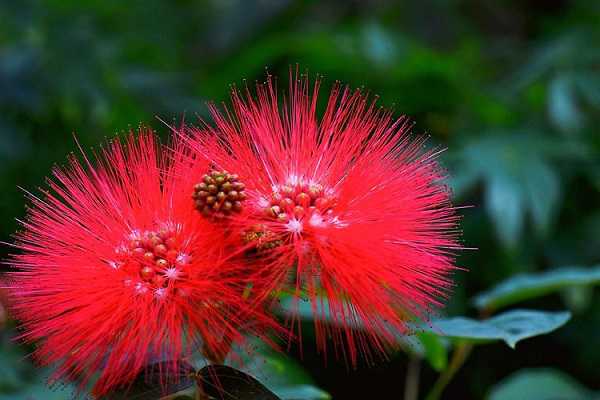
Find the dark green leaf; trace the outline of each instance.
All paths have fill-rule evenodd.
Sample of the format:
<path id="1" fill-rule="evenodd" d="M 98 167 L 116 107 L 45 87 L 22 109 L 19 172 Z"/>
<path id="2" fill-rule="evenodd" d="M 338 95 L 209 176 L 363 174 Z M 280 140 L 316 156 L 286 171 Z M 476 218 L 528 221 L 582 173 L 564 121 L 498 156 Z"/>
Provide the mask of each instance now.
<path id="1" fill-rule="evenodd" d="M 177 394 L 186 390 L 195 384 L 195 368 L 184 362 L 178 362 L 178 371 L 172 371 L 172 365 L 168 362 L 162 362 L 148 366 L 145 371 L 141 372 L 131 386 L 120 391 L 118 390 L 105 397 L 108 400 L 157 400 Z M 164 373 L 168 371 L 168 374 Z"/>
<path id="2" fill-rule="evenodd" d="M 0 400 L 65 400 L 74 398 L 77 390 L 72 386 L 63 386 L 49 387 L 42 382 L 29 386 L 25 386 L 19 391 L 5 395 L 0 394 Z"/>
<path id="3" fill-rule="evenodd" d="M 547 234 L 553 217 L 554 212 L 557 208 L 560 197 L 560 182 L 558 174 L 545 162 L 533 159 L 527 165 L 527 173 L 523 179 L 523 189 L 524 197 L 529 205 L 529 208 L 534 226 L 540 236 Z"/>
<path id="4" fill-rule="evenodd" d="M 60 384 L 56 384 L 51 387 L 47 386 L 46 382 L 51 372 L 46 369 L 38 369 L 28 358 L 24 346 L 20 346 L 18 343 L 11 339 L 16 336 L 16 332 L 8 330 L 4 332 L 0 331 L 0 400 L 60 400 L 72 398 L 77 392 L 76 388 L 72 385 Z"/>
<path id="5" fill-rule="evenodd" d="M 222 365 L 213 365 L 202 368 L 198 373 L 198 384 L 207 395 L 216 399 L 229 400 L 282 400 L 257 380 L 251 376 L 241 371 L 231 367 Z"/>
<path id="6" fill-rule="evenodd" d="M 0 392 L 16 390 L 22 386 L 27 379 L 27 372 L 32 366 L 30 362 L 26 359 L 26 355 L 22 348 L 10 340 L 10 335 L 0 332 Z"/>
<path id="7" fill-rule="evenodd" d="M 573 51 L 577 48 L 579 39 L 578 35 L 570 33 L 560 36 L 543 44 L 533 51 L 528 62 L 524 63 L 516 75 L 512 80 L 517 88 L 521 88 L 541 79 L 556 65 L 562 61 L 570 59 L 573 55 Z"/>
<path id="8" fill-rule="evenodd" d="M 583 116 L 577 105 L 573 81 L 568 75 L 562 75 L 553 79 L 550 84 L 548 107 L 548 114 L 555 125 L 561 130 L 567 133 L 579 130 L 583 123 Z"/>
<path id="9" fill-rule="evenodd" d="M 582 96 L 585 98 L 588 103 L 595 107 L 600 108 L 600 78 L 597 74 L 592 71 L 587 72 L 589 73 L 580 73 L 574 76 L 574 80 L 577 87 Z"/>
<path id="10" fill-rule="evenodd" d="M 241 363 L 241 370 L 257 378 L 266 386 L 278 396 L 285 400 L 325 400 L 330 398 L 328 393 L 315 386 L 312 379 L 299 363 L 282 353 L 273 350 L 261 344 L 257 344 L 255 351 L 250 354 L 246 354 Z"/>
<path id="11" fill-rule="evenodd" d="M 595 397 L 592 392 L 563 372 L 551 369 L 525 369 L 515 373 L 498 383 L 490 392 L 489 400 L 591 400 Z"/>
<path id="12" fill-rule="evenodd" d="M 511 180 L 503 178 L 495 178 L 489 180 L 485 198 L 487 210 L 494 222 L 500 239 L 506 244 L 511 247 L 515 246 L 520 236 L 523 224 L 523 216 L 525 209 L 524 199 L 520 188 L 517 183 Z"/>
<path id="13" fill-rule="evenodd" d="M 517 342 L 524 339 L 552 332 L 566 323 L 570 318 L 570 312 L 547 312 L 528 310 L 512 310 L 486 320 L 481 321 L 463 317 L 456 317 L 431 321 L 433 327 L 428 330 L 439 335 L 455 339 L 478 342 L 484 342 L 502 340 L 513 349 Z"/>
<path id="14" fill-rule="evenodd" d="M 592 285 L 600 283 L 600 266 L 591 268 L 573 267 L 560 268 L 543 273 L 535 274 L 526 274 L 515 276 L 501 283 L 492 289 L 477 296 L 474 300 L 475 305 L 480 309 L 495 310 L 528 299 L 545 295 L 567 287 L 574 286 Z"/>
<path id="15" fill-rule="evenodd" d="M 559 176 L 548 160 L 558 152 L 558 145 L 538 135 L 527 133 L 518 133 L 494 132 L 491 135 L 471 141 L 463 145 L 463 149 L 454 160 L 459 163 L 460 167 L 455 177 L 455 184 L 462 190 L 480 180 L 485 184 L 485 207 L 495 226 L 498 236 L 505 246 L 513 248 L 518 244 L 525 222 L 525 216 L 529 215 L 532 219 L 537 233 L 541 235 L 546 234 L 558 207 L 561 192 Z M 563 150 L 562 155 L 567 153 Z"/>

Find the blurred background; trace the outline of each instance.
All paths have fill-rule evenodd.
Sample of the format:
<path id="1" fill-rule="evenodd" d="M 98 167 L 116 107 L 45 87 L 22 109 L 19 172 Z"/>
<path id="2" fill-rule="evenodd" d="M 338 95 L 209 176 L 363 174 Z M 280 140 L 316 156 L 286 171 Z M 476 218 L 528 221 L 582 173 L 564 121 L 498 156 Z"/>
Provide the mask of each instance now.
<path id="1" fill-rule="evenodd" d="M 457 273 L 454 293 L 446 314 L 477 316 L 471 297 L 516 274 L 570 266 L 591 267 L 600 261 L 600 2 L 583 0 L 523 0 L 316 1 L 270 0 L 155 1 L 61 0 L 0 0 L 0 241 L 8 242 L 26 208 L 19 186 L 32 191 L 42 185 L 54 164 L 62 164 L 69 153 L 77 150 L 73 133 L 86 149 L 142 123 L 153 126 L 164 137 L 169 131 L 156 117 L 169 121 L 192 120 L 207 113 L 205 100 L 226 101 L 230 85 L 264 79 L 266 69 L 280 77 L 280 87 L 285 89 L 290 64 L 324 76 L 324 93 L 335 79 L 381 96 L 380 103 L 414 119 L 416 133 L 431 135 L 430 143 L 448 148 L 441 158 L 451 175 L 456 204 L 475 206 L 462 211 L 465 244 L 479 250 L 462 252 L 458 263 L 469 270 Z M 570 308 L 574 319 L 555 333 L 519 343 L 516 352 L 501 343 L 478 347 L 449 385 L 443 399 L 484 399 L 499 381 L 524 368 L 546 367 L 569 375 L 571 384 L 600 391 L 600 292 L 587 285 L 556 293 L 525 303 L 540 309 Z M 373 366 L 360 365 L 355 371 L 332 361 L 326 367 L 306 342 L 301 364 L 317 385 L 337 399 L 402 397 L 408 357 L 401 352 Z M 28 352 L 10 341 L 13 324 L 0 306 L 1 341 L 0 346 L 0 399 L 14 399 L 25 384 L 37 387 L 45 382 L 22 357 Z M 423 392 L 435 381 L 438 372 L 422 364 L 420 384 Z M 1 246 L 0 257 L 5 258 L 11 249 Z M 55 399 L 67 398 L 59 392 Z"/>

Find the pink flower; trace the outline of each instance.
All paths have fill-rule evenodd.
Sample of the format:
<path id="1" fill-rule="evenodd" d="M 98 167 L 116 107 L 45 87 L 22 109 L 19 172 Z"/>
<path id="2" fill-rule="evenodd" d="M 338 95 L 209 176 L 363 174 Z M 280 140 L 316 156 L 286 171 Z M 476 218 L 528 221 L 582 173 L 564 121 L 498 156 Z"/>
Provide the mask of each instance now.
<path id="1" fill-rule="evenodd" d="M 21 323 L 23 341 L 39 343 L 34 356 L 44 365 L 55 364 L 57 368 L 53 378 L 79 380 L 82 388 L 98 373 L 93 392 L 99 397 L 119 386 L 127 386 L 147 365 L 166 360 L 165 381 L 171 371 L 177 371 L 179 363 L 202 343 L 206 352 L 212 354 L 226 354 L 232 341 L 240 340 L 246 320 L 260 317 L 251 309 L 242 295 L 248 283 L 241 278 L 245 266 L 228 255 L 229 240 L 220 227 L 201 217 L 190 204 L 191 184 L 185 176 L 175 177 L 172 171 L 184 169 L 185 159 L 168 159 L 157 145 L 151 132 L 142 132 L 139 136 L 130 135 L 124 143 L 115 140 L 99 152 L 95 166 L 86 158 L 82 164 L 73 156 L 66 168 L 56 168 L 48 191 L 42 199 L 29 194 L 33 204 L 16 238 L 15 247 L 21 251 L 13 259 L 8 286 L 12 310 Z"/>
<path id="2" fill-rule="evenodd" d="M 225 170 L 244 183 L 244 198 L 238 212 L 228 214 L 228 220 L 256 254 L 252 268 L 272 277 L 268 290 L 287 291 L 310 300 L 315 320 L 318 346 L 325 351 L 327 338 L 331 337 L 344 358 L 355 364 L 359 352 L 369 355 L 373 349 L 382 352 L 395 343 L 397 334 L 407 332 L 407 320 L 426 319 L 443 301 L 451 284 L 450 276 L 454 268 L 453 252 L 461 247 L 458 243 L 457 216 L 450 202 L 450 193 L 443 183 L 444 175 L 436 160 L 437 152 L 423 150 L 424 139 L 410 134 L 406 119 L 393 119 L 390 112 L 379 107 L 364 94 L 336 84 L 333 88 L 322 118 L 317 118 L 319 80 L 312 87 L 307 77 L 291 77 L 289 96 L 279 100 L 273 79 L 269 76 L 266 83 L 257 85 L 256 97 L 249 91 L 232 90 L 232 109 L 222 112 L 211 106 L 215 127 L 188 128 L 184 140 L 200 158 L 211 163 L 213 170 Z M 321 323 L 325 313 L 333 325 Z M 364 326 L 364 331 L 351 329 L 357 325 Z"/>

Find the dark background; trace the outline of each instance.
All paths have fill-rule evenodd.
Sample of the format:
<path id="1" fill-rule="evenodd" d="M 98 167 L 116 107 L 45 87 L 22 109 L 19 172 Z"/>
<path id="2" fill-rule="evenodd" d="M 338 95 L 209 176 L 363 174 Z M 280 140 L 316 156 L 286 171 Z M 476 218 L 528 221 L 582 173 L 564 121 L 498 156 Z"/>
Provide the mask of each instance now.
<path id="1" fill-rule="evenodd" d="M 451 173 L 456 205 L 474 205 L 463 211 L 464 244 L 479 250 L 462 252 L 458 262 L 470 271 L 456 273 L 456 290 L 447 310 L 448 315 L 477 315 L 467 299 L 515 273 L 539 271 L 564 266 L 592 266 L 600 261 L 600 2 L 581 0 L 472 1 L 447 0 L 391 1 L 210 1 L 0 0 L 0 240 L 8 242 L 26 208 L 20 187 L 36 191 L 55 163 L 62 164 L 69 153 L 77 150 L 72 133 L 86 149 L 142 123 L 152 125 L 165 138 L 169 130 L 157 119 L 193 122 L 196 115 L 206 116 L 206 100 L 227 100 L 229 85 L 264 79 L 266 69 L 280 77 L 281 89 L 285 88 L 290 64 L 324 76 L 324 93 L 335 79 L 381 96 L 380 103 L 414 119 L 416 132 L 431 135 L 431 143 L 448 147 L 441 160 Z M 528 305 L 543 309 L 569 308 L 575 315 L 566 327 L 552 334 L 520 343 L 515 351 L 501 344 L 478 347 L 448 388 L 444 398 L 481 399 L 498 380 L 523 367 L 545 366 L 560 369 L 591 389 L 600 390 L 600 293 L 586 287 L 545 297 Z M 307 343 L 303 363 L 316 382 L 336 398 L 393 398 L 383 393 L 402 393 L 407 357 L 400 353 L 373 367 L 361 366 L 355 371 L 331 362 L 326 368 Z M 6 374 L 27 367 L 8 362 L 12 345 L 4 342 L 0 355 L 0 394 L 7 390 Z M 435 380 L 436 372 L 423 365 L 421 388 L 427 388 Z M 3 245 L 0 255 L 4 258 L 11 250 Z"/>

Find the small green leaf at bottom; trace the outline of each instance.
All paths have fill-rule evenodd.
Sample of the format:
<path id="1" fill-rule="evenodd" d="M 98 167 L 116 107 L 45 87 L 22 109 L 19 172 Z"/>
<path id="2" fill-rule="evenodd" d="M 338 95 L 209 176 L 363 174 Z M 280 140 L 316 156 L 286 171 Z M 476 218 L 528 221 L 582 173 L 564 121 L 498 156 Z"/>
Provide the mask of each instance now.
<path id="1" fill-rule="evenodd" d="M 223 365 L 212 365 L 202 368 L 197 374 L 197 382 L 202 391 L 211 398 L 226 400 L 282 400 L 257 380 L 251 376 L 241 371 L 231 367 Z"/>
<path id="2" fill-rule="evenodd" d="M 140 373 L 131 386 L 120 391 L 118 390 L 104 397 L 107 400 L 150 400 L 171 399 L 178 393 L 182 392 L 191 387 L 195 384 L 195 368 L 187 363 L 179 361 L 177 365 L 178 371 L 172 371 L 172 362 L 162 362 L 149 365 L 145 370 Z"/>
<path id="3" fill-rule="evenodd" d="M 257 347 L 257 352 L 250 357 L 242 366 L 242 370 L 251 375 L 256 377 L 275 394 L 284 400 L 327 400 L 331 398 L 329 394 L 315 385 L 311 377 L 298 362 L 282 353 L 273 350 L 264 346 Z"/>

